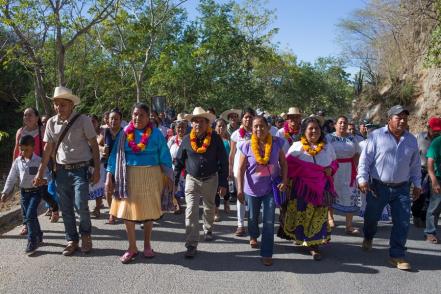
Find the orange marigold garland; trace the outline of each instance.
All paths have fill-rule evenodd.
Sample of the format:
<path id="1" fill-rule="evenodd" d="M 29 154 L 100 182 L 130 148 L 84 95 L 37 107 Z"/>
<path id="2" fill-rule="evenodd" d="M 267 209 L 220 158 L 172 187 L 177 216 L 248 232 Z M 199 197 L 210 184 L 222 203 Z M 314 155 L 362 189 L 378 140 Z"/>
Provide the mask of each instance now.
<path id="1" fill-rule="evenodd" d="M 262 158 L 257 137 L 253 134 L 251 137 L 251 148 L 257 163 L 263 165 L 269 164 L 268 163 L 270 159 L 272 144 L 272 136 L 269 134 L 267 135 L 265 144 L 264 153 L 264 157 Z"/>
<path id="2" fill-rule="evenodd" d="M 322 140 L 315 148 L 312 148 L 306 138 L 307 137 L 302 136 L 301 138 L 301 142 L 303 146 L 304 151 L 311 155 L 311 156 L 315 156 L 323 150 L 325 144 Z"/>
<path id="3" fill-rule="evenodd" d="M 190 141 L 192 149 L 197 153 L 201 154 L 206 152 L 208 150 L 207 149 L 211 143 L 212 132 L 212 128 L 210 126 L 207 131 L 206 137 L 204 139 L 201 147 L 198 147 L 197 144 L 197 138 L 194 129 L 190 132 Z"/>

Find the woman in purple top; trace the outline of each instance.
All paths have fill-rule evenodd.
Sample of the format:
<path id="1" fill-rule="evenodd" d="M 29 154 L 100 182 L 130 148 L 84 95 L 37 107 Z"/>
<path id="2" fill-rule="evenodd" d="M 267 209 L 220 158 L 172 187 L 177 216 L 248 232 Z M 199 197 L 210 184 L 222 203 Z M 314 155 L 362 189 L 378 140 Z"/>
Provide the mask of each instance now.
<path id="1" fill-rule="evenodd" d="M 241 145 L 239 149 L 241 152 L 239 162 L 238 193 L 237 194 L 238 199 L 242 204 L 246 195 L 249 209 L 248 222 L 248 228 L 250 236 L 250 246 L 253 248 L 258 248 L 257 238 L 259 237 L 259 219 L 260 209 L 263 204 L 263 225 L 261 247 L 262 262 L 268 266 L 272 265 L 272 260 L 274 237 L 275 204 L 272 186 L 272 180 L 281 177 L 282 181 L 278 186 L 279 191 L 286 191 L 287 185 L 287 165 L 283 148 L 284 140 L 277 137 L 272 137 L 269 133 L 268 121 L 262 116 L 257 116 L 253 119 L 251 140 Z"/>

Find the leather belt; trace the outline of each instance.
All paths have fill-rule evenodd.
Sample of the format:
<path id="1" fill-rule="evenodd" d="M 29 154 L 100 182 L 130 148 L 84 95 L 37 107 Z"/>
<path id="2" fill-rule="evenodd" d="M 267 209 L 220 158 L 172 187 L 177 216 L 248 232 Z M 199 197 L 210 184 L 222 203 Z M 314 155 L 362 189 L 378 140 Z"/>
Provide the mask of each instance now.
<path id="1" fill-rule="evenodd" d="M 199 177 L 191 176 L 194 178 L 200 181 L 205 181 L 217 175 L 217 173 L 215 173 L 209 176 L 203 177 Z"/>
<path id="2" fill-rule="evenodd" d="M 88 161 L 84 161 L 84 162 L 75 163 L 71 164 L 57 164 L 57 166 L 64 169 L 65 170 L 72 170 L 79 169 L 84 167 L 89 166 L 89 162 Z"/>
<path id="3" fill-rule="evenodd" d="M 29 193 L 36 192 L 40 191 L 40 188 L 36 187 L 34 188 L 21 188 L 21 192 L 24 193 Z"/>
<path id="4" fill-rule="evenodd" d="M 383 182 L 379 180 L 374 179 L 374 181 L 375 181 L 389 188 L 396 188 L 409 184 L 409 182 L 407 181 L 402 182 L 398 183 L 389 183 Z"/>

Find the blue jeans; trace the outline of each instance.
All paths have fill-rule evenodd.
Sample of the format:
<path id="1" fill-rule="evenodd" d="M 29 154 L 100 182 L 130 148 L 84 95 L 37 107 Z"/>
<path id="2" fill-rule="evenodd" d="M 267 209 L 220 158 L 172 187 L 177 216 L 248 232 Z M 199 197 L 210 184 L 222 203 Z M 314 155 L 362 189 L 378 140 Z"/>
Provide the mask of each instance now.
<path id="1" fill-rule="evenodd" d="M 28 229 L 28 240 L 34 243 L 38 242 L 39 238 L 42 234 L 40 226 L 38 219 L 38 211 L 37 213 L 38 206 L 41 200 L 41 195 L 40 191 L 28 192 L 24 192 L 22 189 L 21 196 L 21 205 L 23 213 L 24 220 L 24 224 L 26 224 Z"/>
<path id="2" fill-rule="evenodd" d="M 385 185 L 378 181 L 374 181 L 371 185 L 371 189 L 376 193 L 376 197 L 373 196 L 372 192 L 368 191 L 366 198 L 367 203 L 364 218 L 364 225 L 363 229 L 365 239 L 373 239 L 376 233 L 378 221 L 386 204 L 390 204 L 393 225 L 390 237 L 390 243 L 389 256 L 395 258 L 401 258 L 405 256 L 406 244 L 409 229 L 411 201 L 409 193 L 410 193 L 410 184 L 405 184 L 395 188 L 392 188 Z"/>
<path id="3" fill-rule="evenodd" d="M 259 227 L 259 220 L 260 210 L 263 203 L 263 224 L 261 246 L 261 251 L 260 253 L 262 257 L 272 257 L 273 253 L 274 237 L 275 207 L 274 196 L 273 196 L 272 192 L 266 195 L 258 197 L 246 195 L 249 210 L 248 217 L 248 229 L 250 237 L 256 239 L 260 236 Z"/>
<path id="4" fill-rule="evenodd" d="M 88 176 L 88 166 L 71 170 L 66 170 L 61 167 L 57 168 L 57 172 L 55 181 L 57 194 L 59 199 L 65 229 L 66 239 L 68 241 L 78 241 L 79 237 L 76 226 L 75 211 L 76 210 L 80 218 L 79 233 L 82 235 L 91 235 L 91 225 L 90 214 L 88 204 L 89 183 Z"/>
<path id="5" fill-rule="evenodd" d="M 441 212 L 441 194 L 436 194 L 436 193 L 432 191 L 432 192 L 426 216 L 426 226 L 425 231 L 424 229 L 425 234 L 432 234 L 436 235 L 436 229 L 438 222 L 439 216 Z"/>

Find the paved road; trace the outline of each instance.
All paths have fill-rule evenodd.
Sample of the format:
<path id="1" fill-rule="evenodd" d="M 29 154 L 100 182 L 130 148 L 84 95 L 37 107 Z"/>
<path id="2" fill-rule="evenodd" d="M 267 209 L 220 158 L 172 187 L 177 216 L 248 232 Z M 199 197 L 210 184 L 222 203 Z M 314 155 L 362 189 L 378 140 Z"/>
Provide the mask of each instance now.
<path id="1" fill-rule="evenodd" d="M 408 248 L 408 256 L 415 268 L 413 272 L 402 272 L 387 265 L 387 252 L 390 224 L 382 224 L 372 252 L 366 253 L 360 250 L 361 237 L 344 236 L 343 218 L 337 216 L 337 226 L 331 244 L 323 248 L 324 259 L 319 262 L 312 261 L 310 257 L 304 250 L 276 237 L 274 263 L 273 267 L 263 267 L 257 251 L 250 249 L 246 238 L 235 237 L 232 233 L 235 229 L 234 212 L 229 215 L 222 214 L 223 221 L 215 226 L 216 241 L 211 243 L 200 242 L 199 253 L 194 260 L 183 259 L 184 247 L 184 215 L 167 215 L 155 225 L 153 236 L 153 247 L 159 254 L 152 260 L 138 258 L 133 264 L 123 265 L 117 260 L 127 246 L 123 225 L 105 225 L 105 219 L 93 220 L 94 232 L 94 252 L 88 255 L 77 254 L 71 258 L 60 255 L 64 245 L 63 223 L 51 224 L 44 217 L 40 217 L 45 234 L 45 243 L 33 257 L 24 256 L 26 240 L 18 234 L 18 227 L 0 237 L 0 293 L 207 293 L 393 293 L 441 293 L 441 245 L 432 245 L 421 240 L 422 232 L 412 227 Z M 356 218 L 356 222 L 361 226 L 361 219 Z M 143 238 L 139 229 L 138 240 Z M 140 240 L 137 247 L 143 248 Z"/>

